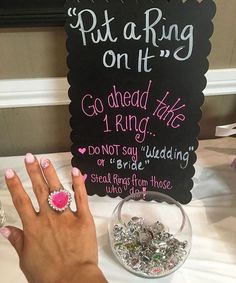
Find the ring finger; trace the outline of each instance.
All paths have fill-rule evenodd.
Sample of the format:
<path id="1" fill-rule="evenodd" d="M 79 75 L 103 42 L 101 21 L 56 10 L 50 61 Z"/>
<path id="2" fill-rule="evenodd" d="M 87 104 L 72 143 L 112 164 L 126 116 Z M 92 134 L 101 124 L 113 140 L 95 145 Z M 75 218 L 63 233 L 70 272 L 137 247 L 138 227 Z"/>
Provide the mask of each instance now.
<path id="1" fill-rule="evenodd" d="M 42 158 L 40 161 L 41 166 L 43 173 L 48 185 L 50 193 L 63 189 L 63 187 L 52 164 L 50 160 L 46 158 Z M 57 202 L 57 206 L 55 203 L 53 204 L 51 203 L 50 205 L 54 210 L 57 209 L 63 209 L 62 211 L 64 211 L 64 208 L 61 207 L 68 206 L 71 200 L 67 199 L 67 203 L 68 204 L 64 203 L 65 199 L 60 199 L 60 197 L 59 197 L 56 202 Z M 70 213 L 70 209 L 66 209 L 67 213 L 66 214 Z M 51 202 L 53 202 L 51 198 Z M 55 199 L 55 194 L 54 197 Z"/>
<path id="2" fill-rule="evenodd" d="M 50 193 L 51 192 L 56 191 L 62 189 L 63 187 L 52 164 L 50 160 L 46 158 L 42 158 L 40 161 L 41 167 L 45 178 L 49 188 Z"/>

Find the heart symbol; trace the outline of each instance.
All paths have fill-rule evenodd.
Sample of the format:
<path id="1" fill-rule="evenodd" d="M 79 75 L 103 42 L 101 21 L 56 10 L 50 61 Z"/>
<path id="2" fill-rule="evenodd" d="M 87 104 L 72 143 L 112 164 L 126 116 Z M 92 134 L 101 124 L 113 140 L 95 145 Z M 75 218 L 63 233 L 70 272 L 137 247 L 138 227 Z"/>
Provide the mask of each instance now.
<path id="1" fill-rule="evenodd" d="M 86 152 L 86 148 L 79 148 L 78 151 L 79 153 L 84 154 Z"/>
<path id="2" fill-rule="evenodd" d="M 84 182 L 85 182 L 88 176 L 89 175 L 85 174 L 83 176 Z"/>

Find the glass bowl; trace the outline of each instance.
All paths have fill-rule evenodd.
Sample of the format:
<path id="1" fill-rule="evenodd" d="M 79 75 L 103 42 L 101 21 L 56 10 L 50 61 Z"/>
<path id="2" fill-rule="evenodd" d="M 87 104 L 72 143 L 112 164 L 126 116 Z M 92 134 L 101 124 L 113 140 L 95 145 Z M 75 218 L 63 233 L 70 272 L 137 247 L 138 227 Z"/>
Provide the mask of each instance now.
<path id="1" fill-rule="evenodd" d="M 6 221 L 6 218 L 4 209 L 2 205 L 1 200 L 0 201 L 0 228 L 4 226 Z"/>
<path id="2" fill-rule="evenodd" d="M 133 273 L 139 276 L 149 278 L 157 278 L 165 276 L 177 270 L 184 262 L 188 257 L 191 247 L 192 231 L 189 219 L 180 204 L 172 198 L 158 192 L 146 191 L 129 195 L 118 204 L 114 210 L 108 226 L 108 230 L 110 243 L 113 253 L 124 268 Z"/>

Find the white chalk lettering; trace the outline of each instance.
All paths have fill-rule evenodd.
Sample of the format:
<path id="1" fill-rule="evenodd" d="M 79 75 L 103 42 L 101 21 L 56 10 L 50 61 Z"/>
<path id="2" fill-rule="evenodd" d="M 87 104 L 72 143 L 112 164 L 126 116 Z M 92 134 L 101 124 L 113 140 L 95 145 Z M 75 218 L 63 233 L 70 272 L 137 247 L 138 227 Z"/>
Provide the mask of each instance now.
<path id="1" fill-rule="evenodd" d="M 109 17 L 108 12 L 106 9 L 104 12 L 104 20 L 105 20 L 101 27 L 104 27 L 103 30 L 104 35 L 102 35 L 102 30 L 98 28 L 97 27 L 97 17 L 94 11 L 93 11 L 89 9 L 85 9 L 81 11 L 80 11 L 77 16 L 77 22 L 75 25 L 71 24 L 70 25 L 72 29 L 78 28 L 81 33 L 83 44 L 85 47 L 87 44 L 87 34 L 90 35 L 90 39 L 91 39 L 93 43 L 105 42 L 108 41 L 115 42 L 117 41 L 117 37 L 113 38 L 111 30 L 111 22 L 115 19 L 114 17 L 110 18 Z M 85 23 L 89 23 L 87 22 L 91 22 L 91 24 L 85 27 Z M 90 21 L 88 21 L 87 17 L 90 17 Z M 86 20 L 84 19 L 86 16 Z"/>
<path id="2" fill-rule="evenodd" d="M 129 40 L 132 39 L 136 40 L 140 40 L 142 36 L 141 35 L 137 36 L 136 36 L 135 32 L 136 26 L 136 24 L 132 22 L 129 22 L 125 25 L 123 33 L 125 39 Z"/>

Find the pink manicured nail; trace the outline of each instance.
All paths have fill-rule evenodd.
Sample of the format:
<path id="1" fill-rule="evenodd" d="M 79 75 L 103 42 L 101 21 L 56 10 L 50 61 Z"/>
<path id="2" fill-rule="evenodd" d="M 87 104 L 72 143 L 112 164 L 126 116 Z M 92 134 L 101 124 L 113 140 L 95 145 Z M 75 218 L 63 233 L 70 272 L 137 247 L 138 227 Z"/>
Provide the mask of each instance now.
<path id="1" fill-rule="evenodd" d="M 34 163 L 35 159 L 35 158 L 31 153 L 27 153 L 25 157 L 25 159 L 26 163 L 30 164 Z"/>
<path id="2" fill-rule="evenodd" d="M 5 177 L 8 179 L 10 179 L 14 177 L 15 175 L 14 171 L 11 169 L 7 169 L 5 173 Z"/>
<path id="3" fill-rule="evenodd" d="M 231 165 L 232 169 L 234 169 L 236 172 L 236 158 L 235 158 L 232 163 Z"/>
<path id="4" fill-rule="evenodd" d="M 80 176 L 81 174 L 80 170 L 78 168 L 74 167 L 72 170 L 72 175 L 76 177 Z"/>
<path id="5" fill-rule="evenodd" d="M 50 163 L 49 159 L 45 158 L 42 158 L 40 161 L 41 167 L 45 169 L 46 168 L 48 167 Z"/>
<path id="6" fill-rule="evenodd" d="M 2 228 L 0 228 L 0 236 L 1 234 L 4 238 L 8 239 L 11 233 L 11 232 L 8 228 L 4 227 Z"/>

